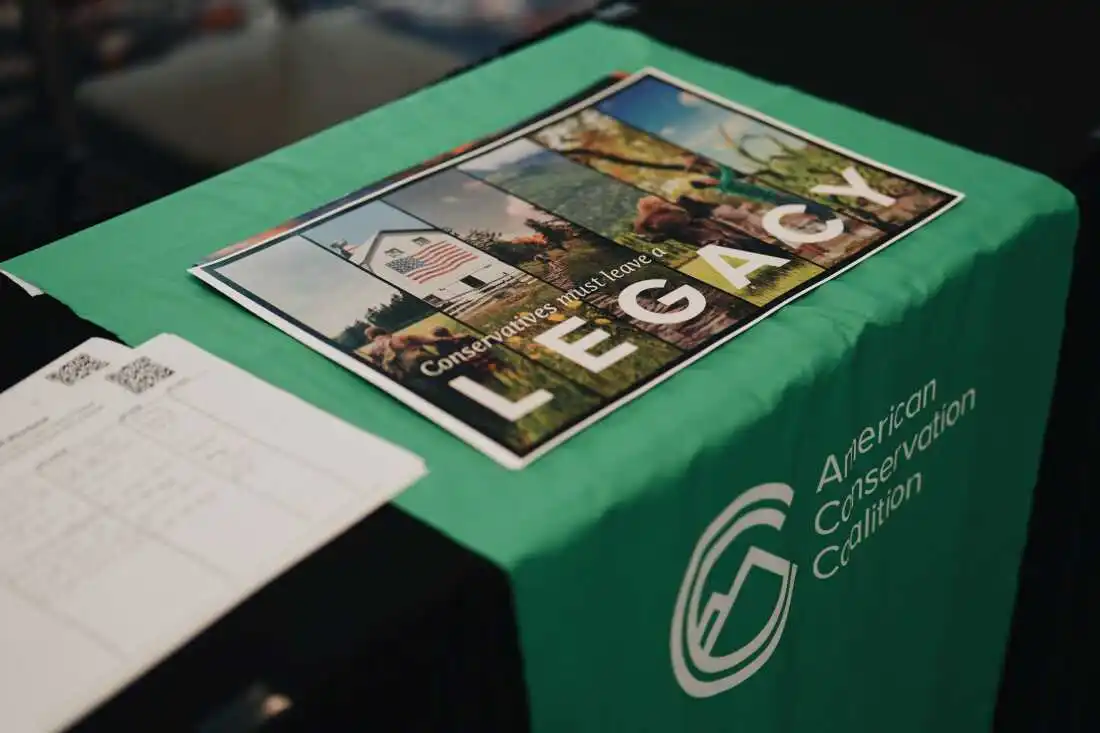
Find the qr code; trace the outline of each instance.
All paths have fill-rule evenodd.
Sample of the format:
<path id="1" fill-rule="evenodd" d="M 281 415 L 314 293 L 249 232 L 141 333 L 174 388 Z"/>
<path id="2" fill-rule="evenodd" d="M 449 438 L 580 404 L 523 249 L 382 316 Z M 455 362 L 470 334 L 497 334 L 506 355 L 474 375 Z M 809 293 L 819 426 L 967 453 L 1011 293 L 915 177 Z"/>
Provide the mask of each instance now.
<path id="1" fill-rule="evenodd" d="M 82 353 L 75 356 L 55 371 L 47 374 L 47 379 L 67 386 L 71 386 L 109 365 L 108 362 L 97 359 Z"/>
<path id="2" fill-rule="evenodd" d="M 118 372 L 108 375 L 107 379 L 125 388 L 135 394 L 141 394 L 154 387 L 162 381 L 170 377 L 175 373 L 172 369 L 158 364 L 143 356 L 121 368 Z"/>

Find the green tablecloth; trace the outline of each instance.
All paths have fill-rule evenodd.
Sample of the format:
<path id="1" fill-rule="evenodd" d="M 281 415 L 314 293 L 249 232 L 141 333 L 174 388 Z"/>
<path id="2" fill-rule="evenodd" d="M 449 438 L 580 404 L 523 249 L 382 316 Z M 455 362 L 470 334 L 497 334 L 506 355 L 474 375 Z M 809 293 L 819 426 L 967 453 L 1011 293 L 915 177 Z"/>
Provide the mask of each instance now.
<path id="1" fill-rule="evenodd" d="M 186 191 L 4 265 L 135 344 L 160 332 L 173 332 L 316 404 L 426 457 L 432 473 L 397 503 L 503 566 L 513 578 L 536 731 L 981 731 L 989 728 L 1062 324 L 1076 219 L 1072 196 L 1051 181 L 784 88 L 779 88 L 646 40 L 645 36 L 588 23 Z M 184 271 L 202 256 L 384 175 L 537 112 L 608 72 L 652 65 L 901 169 L 965 192 L 961 206 L 821 289 L 798 301 L 521 472 L 507 471 L 388 397 L 207 289 Z M 795 490 L 782 531 L 753 534 L 752 542 L 798 566 L 790 615 L 773 657 L 741 686 L 697 699 L 682 691 L 673 672 L 669 643 L 675 604 L 697 538 L 734 499 L 753 486 L 777 481 Z M 777 588 L 755 572 L 727 626 L 739 647 L 767 621 Z M 846 526 L 831 533 L 855 478 L 898 455 L 888 489 L 856 502 Z M 849 564 L 824 580 L 815 575 L 815 560 L 828 547 L 842 544 L 868 508 L 879 516 L 848 556 Z M 860 454 L 858 446 L 865 426 L 898 425 L 898 432 Z M 855 466 L 844 482 L 828 482 L 829 454 L 841 469 L 854 439 Z M 744 550 L 729 553 L 731 569 L 716 572 L 715 590 L 726 590 Z M 916 393 L 919 413 L 900 423 L 889 415 Z M 840 556 L 827 551 L 816 567 L 826 575 Z"/>

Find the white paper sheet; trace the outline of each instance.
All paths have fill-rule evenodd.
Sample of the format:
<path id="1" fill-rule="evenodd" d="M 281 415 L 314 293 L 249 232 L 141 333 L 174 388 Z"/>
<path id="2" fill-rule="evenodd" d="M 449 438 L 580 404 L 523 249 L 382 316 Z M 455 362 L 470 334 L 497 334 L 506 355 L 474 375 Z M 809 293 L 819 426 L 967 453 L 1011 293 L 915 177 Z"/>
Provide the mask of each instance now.
<path id="1" fill-rule="evenodd" d="M 40 733 L 64 728 L 152 666 L 271 579 L 396 495 L 425 473 L 419 458 L 326 414 L 173 336 L 161 336 L 134 350 L 94 339 L 0 396 L 0 728 L 7 733 Z"/>
<path id="2" fill-rule="evenodd" d="M 43 291 L 18 277 L 6 271 L 0 270 L 0 276 L 6 277 L 20 287 L 30 295 L 33 297 L 43 294 Z"/>

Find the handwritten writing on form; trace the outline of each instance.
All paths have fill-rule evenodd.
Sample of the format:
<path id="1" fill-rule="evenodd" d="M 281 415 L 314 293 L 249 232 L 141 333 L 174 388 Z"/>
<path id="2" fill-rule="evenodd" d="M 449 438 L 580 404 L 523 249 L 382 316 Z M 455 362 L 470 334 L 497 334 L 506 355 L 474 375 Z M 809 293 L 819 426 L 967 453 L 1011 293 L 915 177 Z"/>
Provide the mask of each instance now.
<path id="1" fill-rule="evenodd" d="M 7 733 L 39 733 L 63 729 L 155 664 L 267 582 L 396 495 L 425 473 L 421 459 L 320 411 L 177 338 L 163 335 L 134 350 L 94 339 L 0 396 L 0 728 Z"/>

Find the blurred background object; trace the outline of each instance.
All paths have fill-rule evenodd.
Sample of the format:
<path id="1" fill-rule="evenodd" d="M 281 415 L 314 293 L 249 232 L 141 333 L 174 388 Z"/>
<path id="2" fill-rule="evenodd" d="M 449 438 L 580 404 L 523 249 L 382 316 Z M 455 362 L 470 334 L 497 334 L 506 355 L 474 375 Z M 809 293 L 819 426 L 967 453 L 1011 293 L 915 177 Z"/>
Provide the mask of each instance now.
<path id="1" fill-rule="evenodd" d="M 520 38 L 538 33 L 547 27 L 571 15 L 587 11 L 599 4 L 596 0 L 362 0 L 359 4 L 370 11 L 374 17 L 388 26 L 451 48 L 473 60 L 483 57 Z"/>
<path id="2" fill-rule="evenodd" d="M 0 260 L 34 248 L 262 155 L 416 90 L 573 14 L 586 12 L 597 0 L 0 0 L 0 229 Z"/>

